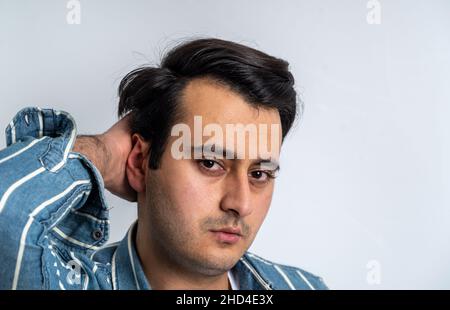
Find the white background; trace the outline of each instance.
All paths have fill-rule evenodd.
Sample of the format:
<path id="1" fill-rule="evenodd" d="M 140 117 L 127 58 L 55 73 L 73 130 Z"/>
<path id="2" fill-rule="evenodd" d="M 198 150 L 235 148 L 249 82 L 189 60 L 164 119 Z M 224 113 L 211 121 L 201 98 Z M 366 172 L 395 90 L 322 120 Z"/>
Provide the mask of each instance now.
<path id="1" fill-rule="evenodd" d="M 124 74 L 139 65 L 158 62 L 162 53 L 183 38 L 214 36 L 246 44 L 289 61 L 297 82 L 297 88 L 306 107 L 304 117 L 285 142 L 279 177 L 270 213 L 251 250 L 270 260 L 299 266 L 323 277 L 332 289 L 450 289 L 450 164 L 450 1 L 381 0 L 381 24 L 368 24 L 366 18 L 369 11 L 366 0 L 326 1 L 193 1 L 81 1 L 81 24 L 67 24 L 67 1 L 0 1 L 0 126 L 2 130 L 20 108 L 32 105 L 62 109 L 71 113 L 77 121 L 79 133 L 101 133 L 116 121 L 117 84 Z M 137 213 L 134 205 L 108 195 L 112 216 L 112 241 L 120 240 Z M 371 284 L 367 281 L 369 261 L 379 264 L 380 284 Z M 6 147 L 3 130 L 0 135 L 0 148 Z"/>

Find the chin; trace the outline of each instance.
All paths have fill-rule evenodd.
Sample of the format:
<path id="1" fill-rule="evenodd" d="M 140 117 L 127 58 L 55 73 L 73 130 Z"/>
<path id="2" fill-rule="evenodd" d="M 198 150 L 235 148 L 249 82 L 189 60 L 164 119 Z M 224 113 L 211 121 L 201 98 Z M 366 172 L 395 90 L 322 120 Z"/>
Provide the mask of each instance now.
<path id="1" fill-rule="evenodd" d="M 235 264 L 237 263 L 241 256 L 235 253 L 224 253 L 223 250 L 216 250 L 218 249 L 207 252 L 203 252 L 206 254 L 201 257 L 198 257 L 199 264 L 203 270 L 202 273 L 210 275 L 220 275 L 234 267 Z"/>

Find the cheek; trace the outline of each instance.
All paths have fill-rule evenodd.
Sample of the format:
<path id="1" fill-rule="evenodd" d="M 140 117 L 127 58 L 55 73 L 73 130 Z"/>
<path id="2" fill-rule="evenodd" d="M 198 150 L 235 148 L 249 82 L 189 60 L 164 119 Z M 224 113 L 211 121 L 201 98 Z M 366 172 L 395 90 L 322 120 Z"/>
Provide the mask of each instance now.
<path id="1" fill-rule="evenodd" d="M 167 197 L 170 197 L 172 207 L 179 215 L 184 217 L 187 221 L 194 221 L 202 218 L 210 212 L 212 207 L 217 204 L 213 187 L 207 178 L 203 178 L 196 172 L 193 164 L 189 161 L 182 160 L 173 163 L 170 170 L 164 172 L 163 183 Z"/>
<path id="2" fill-rule="evenodd" d="M 254 195 L 253 204 L 254 208 L 252 213 L 251 226 L 255 229 L 255 233 L 259 229 L 263 222 L 269 210 L 272 198 L 273 190 L 273 185 L 271 188 L 267 188 L 264 192 L 260 193 Z"/>

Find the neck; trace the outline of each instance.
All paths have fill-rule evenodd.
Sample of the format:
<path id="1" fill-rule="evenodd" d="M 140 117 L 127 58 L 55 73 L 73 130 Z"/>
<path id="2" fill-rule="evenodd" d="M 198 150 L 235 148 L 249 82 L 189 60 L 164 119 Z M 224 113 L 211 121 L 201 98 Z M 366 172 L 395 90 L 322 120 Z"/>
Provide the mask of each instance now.
<path id="1" fill-rule="evenodd" d="M 203 290 L 230 290 L 227 272 L 217 276 L 205 275 L 180 265 L 173 261 L 169 255 L 165 255 L 165 251 L 156 245 L 154 241 L 149 238 L 150 234 L 146 231 L 144 225 L 138 224 L 136 235 L 136 246 L 138 255 L 142 263 L 144 272 L 151 287 L 156 290 L 190 290 L 194 289 Z"/>

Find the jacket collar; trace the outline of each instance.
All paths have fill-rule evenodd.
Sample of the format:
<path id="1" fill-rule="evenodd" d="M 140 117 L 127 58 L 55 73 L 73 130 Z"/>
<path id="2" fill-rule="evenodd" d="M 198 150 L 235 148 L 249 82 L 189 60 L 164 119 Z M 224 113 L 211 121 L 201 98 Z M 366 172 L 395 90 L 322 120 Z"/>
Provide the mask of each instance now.
<path id="1" fill-rule="evenodd" d="M 137 226 L 137 220 L 130 228 L 125 236 L 119 244 L 113 256 L 111 266 L 112 264 L 112 275 L 113 289 L 128 290 L 139 290 L 141 289 L 146 290 L 151 289 L 144 272 L 136 251 L 134 239 L 135 233 L 135 229 Z"/>
<path id="2" fill-rule="evenodd" d="M 113 289 L 128 290 L 138 290 L 140 289 L 147 290 L 151 289 L 144 272 L 135 247 L 134 237 L 137 224 L 137 220 L 130 228 L 125 236 L 119 244 L 114 253 L 112 259 L 112 275 Z M 270 283 L 257 270 L 254 266 L 250 257 L 245 253 L 231 270 L 235 274 L 241 290 L 264 290 L 271 289 Z"/>

